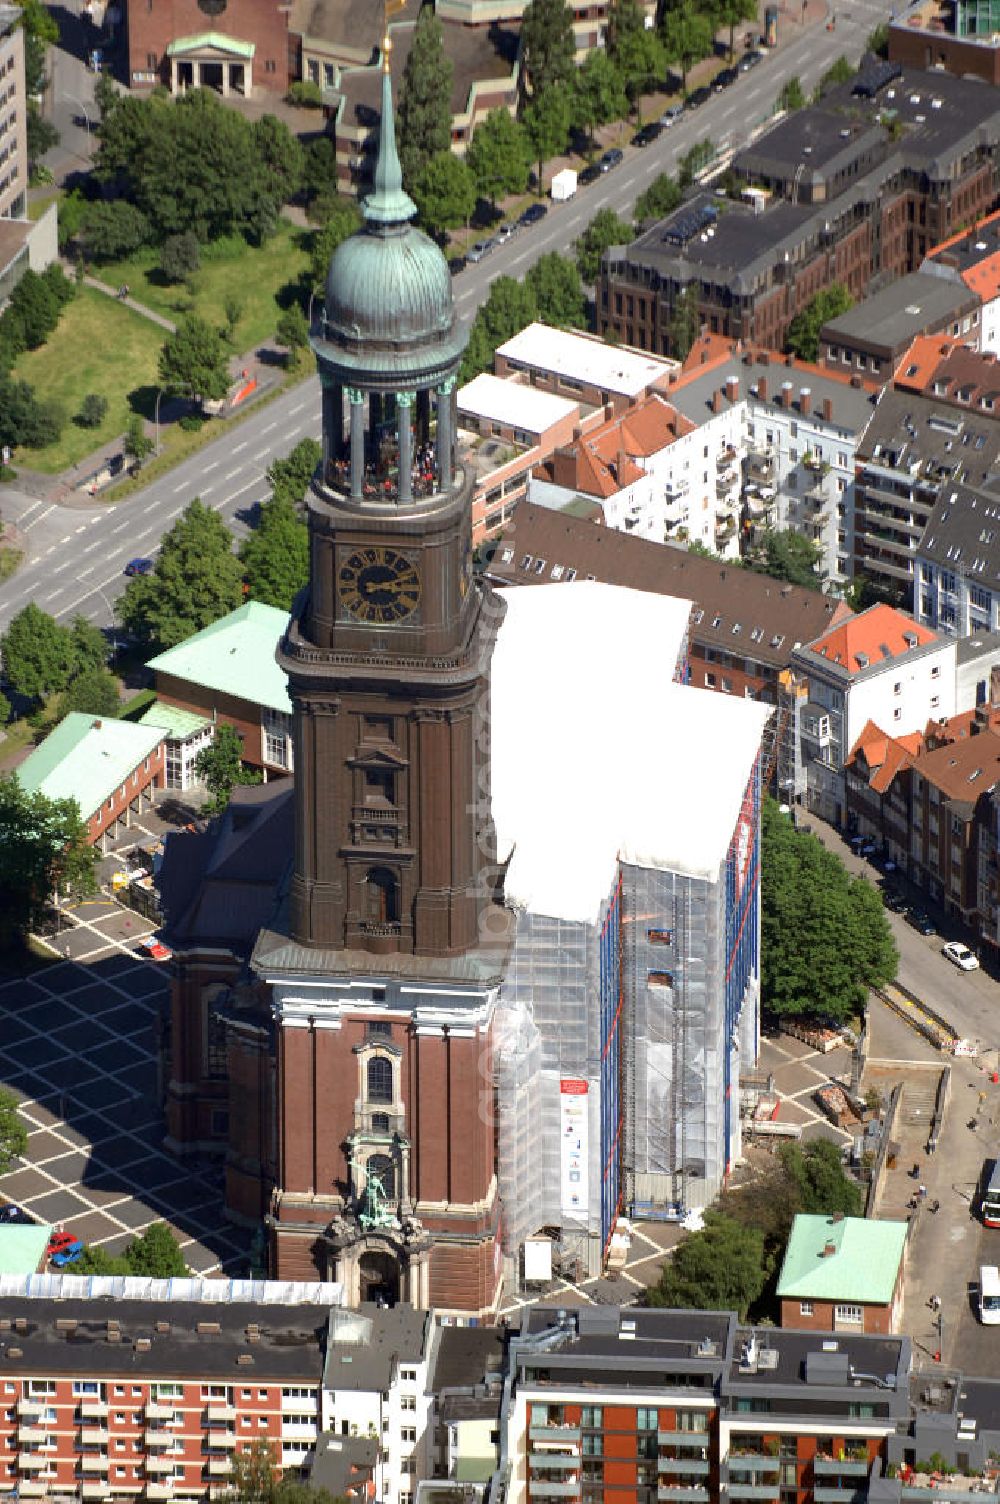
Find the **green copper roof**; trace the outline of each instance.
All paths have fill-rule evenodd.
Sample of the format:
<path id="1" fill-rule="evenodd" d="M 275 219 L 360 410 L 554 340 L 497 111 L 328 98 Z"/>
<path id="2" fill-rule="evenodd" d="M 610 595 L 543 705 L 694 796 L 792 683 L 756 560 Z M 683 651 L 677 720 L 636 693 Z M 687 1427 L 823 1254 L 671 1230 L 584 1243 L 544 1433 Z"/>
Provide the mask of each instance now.
<path id="1" fill-rule="evenodd" d="M 39 1272 L 53 1228 L 51 1224 L 5 1224 L 0 1227 L 0 1275 L 31 1275 Z"/>
<path id="2" fill-rule="evenodd" d="M 181 643 L 150 660 L 148 667 L 156 673 L 173 676 L 197 686 L 287 714 L 291 712 L 286 676 L 275 660 L 277 645 L 285 633 L 289 619 L 287 612 L 256 602 L 248 603 Z"/>
<path id="3" fill-rule="evenodd" d="M 20 785 L 28 792 L 40 791 L 50 799 L 75 798 L 85 819 L 91 817 L 165 737 L 161 728 L 71 711 L 16 770 Z"/>
<path id="4" fill-rule="evenodd" d="M 799 1214 L 794 1218 L 776 1290 L 779 1298 L 885 1304 L 892 1301 L 907 1236 L 907 1223 L 846 1217 L 836 1220 L 828 1216 Z"/>
<path id="5" fill-rule="evenodd" d="M 252 61 L 255 54 L 255 43 L 239 40 L 222 33 L 210 31 L 173 40 L 166 47 L 167 56 L 175 56 L 195 50 L 208 48 Z"/>
<path id="6" fill-rule="evenodd" d="M 156 700 L 139 719 L 139 724 L 160 727 L 170 740 L 181 741 L 211 725 L 211 721 L 203 715 Z"/>
<path id="7" fill-rule="evenodd" d="M 374 179 L 374 192 L 365 198 L 363 206 L 364 219 L 373 224 L 396 224 L 410 220 L 416 213 L 416 206 L 403 189 L 401 168 L 396 143 L 391 77 L 387 67 L 382 74 L 382 102 L 379 147 Z"/>

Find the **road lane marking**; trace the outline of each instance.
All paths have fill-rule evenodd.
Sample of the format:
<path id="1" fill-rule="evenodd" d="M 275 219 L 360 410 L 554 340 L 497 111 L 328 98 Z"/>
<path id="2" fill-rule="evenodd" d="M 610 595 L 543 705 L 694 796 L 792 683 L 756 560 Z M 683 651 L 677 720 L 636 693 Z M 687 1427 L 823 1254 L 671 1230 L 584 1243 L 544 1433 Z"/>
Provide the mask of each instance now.
<path id="1" fill-rule="evenodd" d="M 178 485 L 172 488 L 172 494 L 177 494 L 188 486 L 189 482 L 185 480 Z"/>
<path id="2" fill-rule="evenodd" d="M 249 441 L 248 440 L 232 448 L 231 453 L 235 454 L 239 453 L 248 446 Z"/>

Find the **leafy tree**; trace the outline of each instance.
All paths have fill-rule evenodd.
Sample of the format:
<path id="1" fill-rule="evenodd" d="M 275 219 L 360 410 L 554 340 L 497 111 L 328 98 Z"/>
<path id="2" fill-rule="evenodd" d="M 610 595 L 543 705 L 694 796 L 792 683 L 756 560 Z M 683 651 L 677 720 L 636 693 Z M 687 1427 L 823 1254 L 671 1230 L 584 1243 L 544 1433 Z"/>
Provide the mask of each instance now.
<path id="1" fill-rule="evenodd" d="M 571 108 L 568 90 L 554 88 L 533 97 L 523 112 L 522 121 L 533 157 L 537 165 L 537 188 L 544 192 L 544 167 L 548 161 L 564 152 L 568 145 L 571 123 Z"/>
<path id="2" fill-rule="evenodd" d="M 59 144 L 61 138 L 58 130 L 49 119 L 43 116 L 35 98 L 29 98 L 26 113 L 27 143 L 27 154 L 30 174 L 34 174 L 39 163 L 48 151 Z"/>
<path id="3" fill-rule="evenodd" d="M 80 241 L 88 259 L 97 262 L 118 260 L 130 256 L 152 239 L 152 227 L 146 214 L 132 204 L 122 200 L 98 200 L 89 204 L 84 214 Z"/>
<path id="4" fill-rule="evenodd" d="M 139 413 L 131 413 L 127 422 L 123 443 L 123 449 L 126 457 L 139 467 L 152 451 L 155 443 L 146 434 L 143 421 Z"/>
<path id="5" fill-rule="evenodd" d="M 219 724 L 216 728 L 213 740 L 198 753 L 195 762 L 195 771 L 205 785 L 210 796 L 203 808 L 210 814 L 221 814 L 228 806 L 234 787 L 242 785 L 254 785 L 261 782 L 260 771 L 245 768 L 242 760 L 243 744 L 240 735 L 229 724 Z"/>
<path id="6" fill-rule="evenodd" d="M 288 352 L 287 360 L 290 367 L 297 367 L 301 351 L 309 346 L 309 327 L 300 304 L 295 301 L 279 317 L 276 328 L 276 343 Z"/>
<path id="7" fill-rule="evenodd" d="M 5 678 L 16 692 L 31 700 L 40 700 L 64 688 L 77 665 L 71 632 L 31 601 L 11 619 L 7 631 L 0 640 Z"/>
<path id="8" fill-rule="evenodd" d="M 57 403 L 40 400 L 27 382 L 16 380 L 0 373 L 0 446 L 42 448 L 58 439 L 65 419 Z"/>
<path id="9" fill-rule="evenodd" d="M 303 147 L 297 137 L 282 120 L 271 114 L 265 114 L 250 124 L 250 144 L 258 165 L 257 192 L 271 204 L 275 211 L 295 196 L 303 185 L 305 160 Z"/>
<path id="10" fill-rule="evenodd" d="M 861 1010 L 869 989 L 894 978 L 899 959 L 878 890 L 862 878 L 851 878 L 837 856 L 827 851 L 816 837 L 797 830 L 769 798 L 763 806 L 761 873 L 762 997 L 764 1008 L 773 1016 L 809 1014 L 840 1021 Z"/>
<path id="11" fill-rule="evenodd" d="M 245 539 L 240 551 L 244 577 L 250 598 L 289 611 L 296 595 L 309 581 L 309 545 L 307 525 L 299 516 L 293 502 L 279 495 L 265 502 L 261 508 L 258 525 Z"/>
<path id="12" fill-rule="evenodd" d="M 476 128 L 466 154 L 466 161 L 479 191 L 495 207 L 498 199 L 506 194 L 523 192 L 527 186 L 530 168 L 530 147 L 523 127 L 511 117 L 507 110 L 499 108 L 490 112 Z"/>
<path id="13" fill-rule="evenodd" d="M 0 692 L 0 727 L 6 726 L 10 719 L 12 708 L 11 703 L 6 695 Z"/>
<path id="14" fill-rule="evenodd" d="M 15 0 L 21 12 L 20 22 L 24 35 L 25 84 L 28 95 L 39 95 L 43 93 L 48 83 L 45 74 L 45 61 L 47 48 L 59 42 L 59 31 L 57 23 L 42 0 Z"/>
<path id="15" fill-rule="evenodd" d="M 645 15 L 636 0 L 614 0 L 609 13 L 606 51 L 623 82 L 628 101 L 633 108 L 638 106 L 643 92 L 648 90 L 662 73 L 665 62 L 662 43 L 656 31 L 645 27 Z"/>
<path id="16" fill-rule="evenodd" d="M 678 186 L 682 191 L 693 185 L 698 175 L 711 161 L 715 154 L 715 147 L 710 139 L 705 138 L 695 144 L 678 159 Z"/>
<path id="17" fill-rule="evenodd" d="M 319 289 L 324 287 L 331 258 L 338 246 L 360 226 L 361 216 L 357 203 L 335 195 L 328 202 L 326 215 L 322 224 L 313 234 L 310 245 L 310 274 L 313 287 Z"/>
<path id="18" fill-rule="evenodd" d="M 324 134 L 309 141 L 304 147 L 303 172 L 303 194 L 310 205 L 318 199 L 323 200 L 335 194 L 337 175 L 335 143 L 329 135 Z"/>
<path id="19" fill-rule="evenodd" d="M 230 293 L 225 296 L 223 303 L 223 310 L 226 322 L 224 333 L 224 338 L 231 347 L 235 341 L 236 330 L 244 311 L 244 303 L 234 294 Z"/>
<path id="20" fill-rule="evenodd" d="M 100 1247 L 86 1247 L 80 1259 L 73 1267 L 73 1273 L 105 1275 L 120 1275 L 159 1278 L 185 1277 L 189 1272 L 181 1250 L 174 1236 L 164 1222 L 153 1224 L 130 1241 L 121 1255 L 113 1256 Z"/>
<path id="21" fill-rule="evenodd" d="M 14 1093 L 4 1088 L 0 1088 L 0 1175 L 7 1173 L 19 1158 L 25 1154 L 28 1144 L 28 1132 L 20 1118 L 18 1110 L 19 1104 Z"/>
<path id="22" fill-rule="evenodd" d="M 285 499 L 297 508 L 301 505 L 320 461 L 322 453 L 320 444 L 312 438 L 305 438 L 298 442 L 287 457 L 272 461 L 266 475 L 275 499 Z"/>
<path id="23" fill-rule="evenodd" d="M 420 11 L 402 78 L 396 121 L 396 136 L 404 180 L 410 191 L 431 159 L 451 149 L 453 63 L 444 50 L 443 27 L 432 6 L 426 5 Z"/>
<path id="24" fill-rule="evenodd" d="M 425 163 L 410 186 L 410 191 L 419 211 L 421 220 L 428 231 L 438 239 L 443 239 L 446 232 L 465 224 L 471 216 L 476 204 L 476 185 L 468 162 L 447 151 L 436 154 Z"/>
<path id="25" fill-rule="evenodd" d="M 831 1216 L 839 1213 L 848 1216 L 859 1216 L 862 1211 L 862 1199 L 859 1185 L 845 1174 L 839 1148 L 828 1139 L 818 1138 L 803 1146 L 797 1143 L 788 1143 L 781 1146 L 779 1155 L 784 1173 L 795 1188 L 798 1211 L 806 1214 Z"/>
<path id="26" fill-rule="evenodd" d="M 736 27 L 741 24 L 756 21 L 758 8 L 754 0 L 716 0 L 715 14 L 719 23 L 729 27 L 728 55 L 731 62 L 734 52 Z"/>
<path id="27" fill-rule="evenodd" d="M 190 230 L 167 237 L 163 244 L 160 254 L 160 270 L 169 283 L 179 283 L 187 281 L 200 267 L 200 247 L 196 236 Z"/>
<path id="28" fill-rule="evenodd" d="M 792 76 L 786 80 L 778 96 L 778 107 L 789 112 L 798 110 L 804 107 L 807 102 L 801 82 L 797 76 Z"/>
<path id="29" fill-rule="evenodd" d="M 100 394 L 90 393 L 83 398 L 76 420 L 80 426 L 88 428 L 98 428 L 105 418 L 108 410 L 108 400 Z"/>
<path id="30" fill-rule="evenodd" d="M 687 93 L 687 74 L 692 65 L 708 55 L 712 51 L 713 39 L 713 25 L 709 17 L 693 9 L 688 3 L 678 8 L 667 11 L 663 21 L 663 36 L 664 54 L 666 61 L 680 67 L 683 91 Z"/>
<path id="31" fill-rule="evenodd" d="M 163 538 L 153 573 L 132 578 L 118 601 L 121 622 L 142 642 L 158 649 L 170 648 L 238 607 L 242 601 L 242 578 L 240 565 L 231 548 L 231 536 L 219 516 L 196 498 Z"/>
<path id="32" fill-rule="evenodd" d="M 321 108 L 323 103 L 323 92 L 318 82 L 308 79 L 294 81 L 289 87 L 285 96 L 286 103 L 299 108 Z"/>
<path id="33" fill-rule="evenodd" d="M 117 717 L 121 708 L 117 681 L 106 668 L 90 668 L 80 672 L 71 679 L 63 696 L 62 707 L 65 712 L 77 711 L 109 718 Z"/>
<path id="34" fill-rule="evenodd" d="M 234 1452 L 230 1488 L 226 1496 L 227 1504 L 350 1504 L 346 1498 L 333 1496 L 328 1490 L 289 1478 L 278 1481 L 275 1472 L 276 1458 L 272 1444 L 261 1438 Z"/>
<path id="35" fill-rule="evenodd" d="M 572 11 L 564 0 L 532 0 L 523 13 L 521 31 L 523 76 L 530 96 L 535 100 L 551 90 L 566 86 L 572 79 L 576 53 Z"/>
<path id="36" fill-rule="evenodd" d="M 657 1285 L 649 1291 L 648 1302 L 654 1306 L 735 1310 L 743 1320 L 748 1309 L 758 1298 L 765 1284 L 764 1239 L 757 1229 L 743 1225 L 724 1213 L 712 1210 L 705 1213 L 703 1230 L 692 1234 L 676 1247 L 669 1262 L 664 1265 Z"/>
<path id="37" fill-rule="evenodd" d="M 480 372 L 490 367 L 497 347 L 534 320 L 537 316 L 537 306 L 533 289 L 525 282 L 520 282 L 508 276 L 499 276 L 492 283 L 489 296 L 477 311 L 470 332 L 470 337 L 461 368 L 461 380 L 467 381 Z"/>
<path id="38" fill-rule="evenodd" d="M 598 275 L 602 255 L 610 246 L 628 244 L 632 237 L 632 228 L 611 209 L 601 209 L 594 217 L 583 234 L 575 243 L 577 266 L 584 284 L 592 284 Z"/>
<path id="39" fill-rule="evenodd" d="M 576 72 L 571 93 L 571 117 L 574 127 L 590 138 L 597 127 L 625 116 L 629 108 L 622 76 L 606 52 L 596 50 L 589 53 Z"/>
<path id="40" fill-rule="evenodd" d="M 668 174 L 661 172 L 637 199 L 634 209 L 634 217 L 638 226 L 647 220 L 666 217 L 681 203 L 682 191 L 674 178 Z"/>
<path id="41" fill-rule="evenodd" d="M 757 572 L 763 573 L 791 584 L 818 590 L 821 582 L 815 568 L 823 557 L 821 548 L 803 535 L 792 529 L 768 529 L 765 537 L 762 557 L 752 562 L 751 567 Z"/>
<path id="42" fill-rule="evenodd" d="M 196 314 L 191 313 L 182 320 L 174 333 L 168 336 L 161 350 L 159 365 L 160 380 L 167 389 L 204 401 L 223 398 L 229 386 L 228 358 L 221 333 Z"/>
<path id="43" fill-rule="evenodd" d="M 0 336 L 19 352 L 40 347 L 57 326 L 62 309 L 74 295 L 75 288 L 57 264 L 53 263 L 42 275 L 29 270 L 24 273 L 11 295 L 9 304 L 0 321 Z"/>
<path id="44" fill-rule="evenodd" d="M 579 271 L 575 262 L 554 251 L 540 257 L 527 272 L 526 282 L 534 294 L 538 317 L 555 327 L 578 328 L 583 326 L 586 313 L 586 301 L 583 293 Z"/>
<path id="45" fill-rule="evenodd" d="M 803 360 L 813 362 L 818 358 L 820 331 L 826 323 L 848 310 L 853 305 L 853 299 L 845 286 L 840 283 L 834 283 L 815 295 L 805 307 L 790 321 L 785 338 L 785 349 Z"/>
<path id="46" fill-rule="evenodd" d="M 840 55 L 834 62 L 822 75 L 813 93 L 813 102 L 817 102 L 833 87 L 851 82 L 854 77 L 856 70 L 849 62 L 844 55 Z"/>
<path id="47" fill-rule="evenodd" d="M 54 891 L 68 889 L 81 895 L 95 891 L 95 854 L 77 804 L 74 799 L 50 800 L 40 792 L 26 793 L 15 776 L 0 779 L 0 950 L 19 945 L 39 919 Z"/>
<path id="48" fill-rule="evenodd" d="M 683 361 L 699 336 L 701 324 L 701 318 L 698 300 L 698 285 L 694 282 L 690 282 L 676 302 L 668 328 L 668 333 L 671 352 L 674 358 Z"/>
<path id="49" fill-rule="evenodd" d="M 77 615 L 71 624 L 69 632 L 72 657 L 73 673 L 104 668 L 108 658 L 108 648 L 106 640 L 100 629 L 81 615 Z"/>
<path id="50" fill-rule="evenodd" d="M 889 27 L 887 21 L 877 25 L 869 34 L 866 40 L 865 51 L 884 58 L 888 58 Z"/>

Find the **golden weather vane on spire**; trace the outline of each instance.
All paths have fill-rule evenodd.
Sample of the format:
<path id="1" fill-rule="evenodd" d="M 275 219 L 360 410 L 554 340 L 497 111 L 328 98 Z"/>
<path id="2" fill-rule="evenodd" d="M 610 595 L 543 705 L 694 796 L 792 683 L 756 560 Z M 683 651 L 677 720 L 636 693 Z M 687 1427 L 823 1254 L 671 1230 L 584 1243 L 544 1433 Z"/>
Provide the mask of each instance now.
<path id="1" fill-rule="evenodd" d="M 382 69 L 387 75 L 391 69 L 391 58 L 392 42 L 389 30 L 389 23 L 392 16 L 405 9 L 408 0 L 382 0 L 383 23 L 382 32 Z"/>

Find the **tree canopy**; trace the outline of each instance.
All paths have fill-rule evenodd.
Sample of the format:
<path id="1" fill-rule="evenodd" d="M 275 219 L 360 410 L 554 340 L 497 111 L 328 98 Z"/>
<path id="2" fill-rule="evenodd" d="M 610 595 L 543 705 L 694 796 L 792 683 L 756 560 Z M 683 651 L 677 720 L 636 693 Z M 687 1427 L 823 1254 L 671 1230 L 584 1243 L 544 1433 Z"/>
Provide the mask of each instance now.
<path id="1" fill-rule="evenodd" d="M 508 194 L 523 192 L 527 186 L 530 169 L 531 150 L 524 128 L 514 120 L 506 109 L 498 108 L 491 111 L 475 130 L 466 155 L 466 162 L 479 192 L 495 206 L 498 200 Z"/>
<path id="2" fill-rule="evenodd" d="M 28 1145 L 28 1132 L 19 1115 L 19 1103 L 14 1093 L 4 1088 L 0 1088 L 0 1175 L 7 1173 L 15 1163 L 17 1159 L 25 1153 Z"/>
<path id="3" fill-rule="evenodd" d="M 765 535 L 761 556 L 747 563 L 752 569 L 794 585 L 812 589 L 820 589 L 821 581 L 816 569 L 822 558 L 822 549 L 808 538 L 791 528 L 779 529 L 768 529 Z"/>
<path id="4" fill-rule="evenodd" d="M 50 615 L 31 602 L 13 617 L 0 643 L 5 676 L 13 688 L 27 699 L 39 701 L 63 689 L 78 674 L 103 669 L 107 659 L 107 646 L 102 632 L 79 615 L 69 627 L 61 625 Z"/>
<path id="5" fill-rule="evenodd" d="M 853 300 L 845 285 L 834 283 L 815 295 L 809 302 L 790 322 L 785 336 L 785 349 L 805 361 L 814 362 L 818 359 L 820 331 L 827 322 L 845 312 L 853 305 Z"/>
<path id="6" fill-rule="evenodd" d="M 509 276 L 501 275 L 493 281 L 487 301 L 479 306 L 474 319 L 461 370 L 461 380 L 467 381 L 480 372 L 490 368 L 496 348 L 535 319 L 538 311 L 533 288 L 526 282 L 520 282 Z"/>
<path id="7" fill-rule="evenodd" d="M 648 1292 L 648 1302 L 652 1306 L 734 1310 L 744 1319 L 748 1309 L 759 1297 L 765 1285 L 764 1237 L 758 1229 L 744 1225 L 722 1212 L 711 1210 L 705 1213 L 703 1230 L 693 1233 L 677 1246 L 671 1258 L 663 1267 L 658 1284 Z"/>
<path id="8" fill-rule="evenodd" d="M 296 595 L 309 581 L 309 544 L 308 529 L 292 502 L 281 496 L 273 496 L 261 506 L 258 525 L 247 536 L 239 551 L 249 598 L 289 611 Z"/>
<path id="9" fill-rule="evenodd" d="M 596 50 L 589 53 L 576 72 L 570 97 L 571 120 L 575 128 L 590 138 L 598 127 L 625 116 L 629 107 L 622 75 L 605 51 Z"/>
<path id="10" fill-rule="evenodd" d="M 551 90 L 566 86 L 574 76 L 575 46 L 572 11 L 565 0 L 532 0 L 523 13 L 521 29 L 522 54 L 524 75 L 531 97 L 537 99 Z"/>
<path id="11" fill-rule="evenodd" d="M 661 172 L 637 199 L 634 208 L 634 218 L 638 226 L 646 220 L 664 217 L 671 213 L 681 202 L 682 190 L 674 178 L 668 174 Z"/>
<path id="12" fill-rule="evenodd" d="M 221 814 L 228 805 L 234 788 L 241 785 L 255 785 L 261 782 L 260 771 L 245 768 L 242 761 L 243 743 L 238 733 L 229 724 L 219 724 L 210 743 L 199 751 L 195 760 L 195 771 L 204 784 L 210 797 L 203 806 L 207 814 Z"/>
<path id="13" fill-rule="evenodd" d="M 21 786 L 16 776 L 0 778 L 0 949 L 8 949 L 23 942 L 44 911 L 53 893 L 66 888 L 81 895 L 95 891 L 95 854 L 75 799 L 51 800 L 40 792 L 28 793 Z"/>
<path id="14" fill-rule="evenodd" d="M 419 212 L 422 223 L 431 235 L 442 240 L 447 231 L 465 224 L 473 213 L 476 203 L 476 183 L 468 163 L 448 150 L 435 154 L 423 166 L 410 186 L 410 191 Z"/>
<path id="15" fill-rule="evenodd" d="M 307 490 L 321 458 L 321 446 L 314 438 L 304 438 L 298 442 L 286 457 L 273 460 L 265 474 L 275 498 L 282 497 L 297 507 L 303 502 Z"/>
<path id="16" fill-rule="evenodd" d="M 693 64 L 709 54 L 712 48 L 714 27 L 711 18 L 688 5 L 666 10 L 663 19 L 662 39 L 666 61 L 680 67 L 683 91 L 687 93 L 687 74 Z"/>
<path id="17" fill-rule="evenodd" d="M 451 96 L 453 77 L 453 63 L 444 50 L 443 27 L 432 6 L 426 4 L 420 11 L 404 69 L 396 114 L 396 138 L 406 188 L 411 192 L 429 162 L 441 153 L 450 153 L 452 126 Z"/>
<path id="18" fill-rule="evenodd" d="M 227 1504 L 350 1504 L 346 1498 L 334 1496 L 327 1490 L 287 1477 L 279 1481 L 276 1474 L 276 1456 L 272 1444 L 264 1439 L 259 1439 L 234 1452 Z"/>
<path id="19" fill-rule="evenodd" d="M 119 600 L 119 618 L 141 643 L 159 650 L 171 647 L 238 607 L 242 602 L 242 574 L 239 560 L 232 551 L 232 538 L 219 516 L 196 498 L 163 538 L 152 574 L 132 577 Z"/>
<path id="20" fill-rule="evenodd" d="M 584 284 L 592 284 L 598 275 L 602 255 L 610 246 L 628 244 L 632 238 L 632 228 L 610 208 L 599 210 L 575 244 L 576 263 Z"/>
<path id="21" fill-rule="evenodd" d="M 564 151 L 568 144 L 571 125 L 571 106 L 568 90 L 555 88 L 533 97 L 523 112 L 522 121 L 533 158 L 537 166 L 537 186 L 539 191 L 544 191 L 544 167 L 547 162 Z"/>
<path id="22" fill-rule="evenodd" d="M 809 1015 L 842 1022 L 863 1009 L 869 989 L 895 978 L 899 957 L 878 890 L 863 877 L 852 878 L 840 860 L 813 835 L 797 830 L 772 799 L 766 799 L 763 806 L 761 872 L 761 961 L 763 1009 L 772 1016 Z"/>
<path id="23" fill-rule="evenodd" d="M 636 0 L 614 0 L 609 12 L 607 38 L 607 54 L 620 76 L 630 105 L 635 107 L 644 91 L 649 90 L 662 74 L 665 60 L 662 40 L 654 29 L 646 29 L 644 13 Z"/>
<path id="24" fill-rule="evenodd" d="M 143 1276 L 153 1278 L 185 1277 L 189 1272 L 177 1240 L 164 1222 L 153 1224 L 130 1241 L 121 1255 L 113 1256 L 100 1247 L 86 1247 L 80 1259 L 73 1267 L 73 1272 L 83 1274 Z"/>
<path id="25" fill-rule="evenodd" d="M 555 327 L 566 328 L 579 328 L 583 326 L 586 314 L 586 302 L 582 288 L 579 270 L 575 262 L 557 252 L 550 252 L 541 256 L 530 268 L 525 281 L 534 294 L 538 318 Z"/>
<path id="26" fill-rule="evenodd" d="M 222 333 L 196 314 L 190 313 L 180 321 L 175 332 L 168 336 L 162 347 L 159 359 L 159 376 L 163 385 L 173 392 L 202 400 L 218 400 L 225 396 L 229 386 L 228 354 Z"/>

